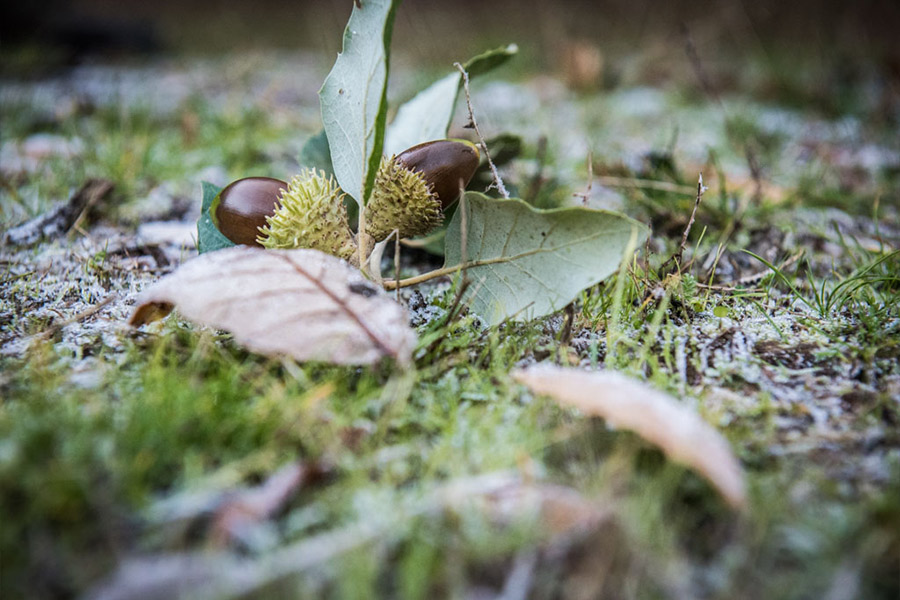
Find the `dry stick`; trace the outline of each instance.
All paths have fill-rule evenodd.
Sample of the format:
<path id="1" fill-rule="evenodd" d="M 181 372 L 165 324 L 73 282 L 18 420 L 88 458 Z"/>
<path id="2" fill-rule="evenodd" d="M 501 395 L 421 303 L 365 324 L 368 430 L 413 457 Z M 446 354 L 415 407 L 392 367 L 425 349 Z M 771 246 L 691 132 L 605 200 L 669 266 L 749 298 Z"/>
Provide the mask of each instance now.
<path id="1" fill-rule="evenodd" d="M 575 197 L 581 197 L 583 206 L 587 204 L 591 194 L 594 179 L 593 172 L 593 159 L 592 152 L 589 153 L 587 164 L 588 174 L 588 181 L 587 186 L 584 192 L 572 194 Z"/>
<path id="2" fill-rule="evenodd" d="M 492 187 L 496 188 L 505 200 L 510 197 L 490 156 L 485 140 L 478 127 L 471 101 L 469 87 L 469 75 L 460 63 L 457 62 L 453 65 L 459 70 L 462 75 L 465 95 L 469 117 L 469 123 L 466 127 L 471 127 L 475 132 L 485 156 L 492 174 L 493 184 L 488 187 L 488 191 Z"/>
<path id="3" fill-rule="evenodd" d="M 36 340 L 46 339 L 54 335 L 61 330 L 69 325 L 79 322 L 90 317 L 100 311 L 117 298 L 117 294 L 111 294 L 98 303 L 84 310 L 61 322 L 53 324 L 45 330 L 32 336 L 31 339 Z"/>
<path id="4" fill-rule="evenodd" d="M 680 270 L 684 251 L 688 238 L 690 232 L 695 220 L 696 213 L 701 202 L 703 193 L 708 189 L 703 185 L 702 172 L 698 179 L 697 193 L 696 198 L 689 221 L 684 231 L 678 250 L 663 263 L 660 267 L 659 272 L 662 273 L 669 264 L 674 261 L 678 270 Z"/>
<path id="5" fill-rule="evenodd" d="M 114 185 L 111 181 L 105 180 L 97 180 L 96 185 L 90 190 L 90 194 L 84 206 L 67 232 L 70 237 L 75 231 L 83 235 L 87 235 L 82 226 L 89 212 L 97 203 L 113 189 Z"/>

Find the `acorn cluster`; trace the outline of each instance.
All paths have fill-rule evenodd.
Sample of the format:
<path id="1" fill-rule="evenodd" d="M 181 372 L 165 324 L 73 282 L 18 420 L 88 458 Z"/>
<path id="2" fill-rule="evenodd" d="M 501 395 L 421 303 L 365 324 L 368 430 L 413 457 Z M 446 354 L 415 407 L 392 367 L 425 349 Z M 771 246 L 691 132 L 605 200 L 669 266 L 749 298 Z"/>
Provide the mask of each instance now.
<path id="1" fill-rule="evenodd" d="M 212 212 L 214 224 L 228 239 L 237 244 L 257 245 L 269 248 L 312 248 L 349 260 L 356 256 L 358 242 L 349 225 L 344 194 L 333 178 L 313 169 L 304 169 L 289 182 L 263 177 L 251 177 L 236 181 L 222 190 Z M 437 140 L 415 146 L 396 156 L 384 157 L 377 172 L 374 187 L 366 208 L 365 233 L 380 242 L 396 231 L 401 238 L 425 235 L 442 223 L 444 209 L 455 201 L 478 167 L 479 153 L 475 144 L 460 140 Z"/>

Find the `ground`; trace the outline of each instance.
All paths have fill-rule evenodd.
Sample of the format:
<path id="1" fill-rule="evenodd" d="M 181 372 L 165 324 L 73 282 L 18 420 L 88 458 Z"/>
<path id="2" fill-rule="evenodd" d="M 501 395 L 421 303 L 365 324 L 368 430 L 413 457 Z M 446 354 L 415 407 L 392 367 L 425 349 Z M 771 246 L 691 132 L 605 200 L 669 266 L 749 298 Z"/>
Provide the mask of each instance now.
<path id="1" fill-rule="evenodd" d="M 161 597 L 284 593 L 340 596 L 792 598 L 896 597 L 900 584 L 900 188 L 897 81 L 862 78 L 849 97 L 791 96 L 783 81 L 745 81 L 715 90 L 705 89 L 703 64 L 687 65 L 684 78 L 659 80 L 650 58 L 605 77 L 575 68 L 552 75 L 507 70 L 474 86 L 472 100 L 486 138 L 509 132 L 523 138 L 522 153 L 500 169 L 511 190 L 540 207 L 580 203 L 619 210 L 653 226 L 652 238 L 618 274 L 583 294 L 570 310 L 533 322 L 486 328 L 471 314 L 446 319 L 455 292 L 447 280 L 404 295 L 420 339 L 413 371 L 305 364 L 253 355 L 222 333 L 172 318 L 137 330 L 126 325 L 140 290 L 192 257 L 202 180 L 222 185 L 245 175 L 291 176 L 303 141 L 320 128 L 316 91 L 329 66 L 317 53 L 255 52 L 208 58 L 92 63 L 39 78 L 8 77 L 0 88 L 3 245 L 0 291 L 0 553 L 3 597 L 135 597 L 155 586 Z M 751 502 L 743 513 L 730 509 L 706 482 L 638 438 L 534 396 L 511 380 L 509 370 L 541 361 L 622 371 L 673 395 L 725 434 L 746 472 Z M 68 202 L 93 177 L 63 230 L 13 229 Z M 407 99 L 428 76 L 401 59 L 391 99 Z M 691 215 L 700 173 L 707 187 L 680 261 L 671 261 Z M 441 262 L 412 249 L 401 256 L 410 274 Z M 208 574 L 222 587 L 196 587 Z M 462 110 L 453 131 L 464 135 Z"/>

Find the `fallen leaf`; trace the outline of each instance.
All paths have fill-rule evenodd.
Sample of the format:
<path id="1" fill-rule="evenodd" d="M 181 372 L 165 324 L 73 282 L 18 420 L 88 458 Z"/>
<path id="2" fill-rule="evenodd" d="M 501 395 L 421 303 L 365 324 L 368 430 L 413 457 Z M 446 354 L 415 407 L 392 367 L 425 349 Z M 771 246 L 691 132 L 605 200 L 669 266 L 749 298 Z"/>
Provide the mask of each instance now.
<path id="1" fill-rule="evenodd" d="M 587 415 L 601 417 L 615 427 L 633 431 L 646 440 L 660 447 L 671 460 L 687 465 L 704 475 L 734 508 L 743 508 L 746 504 L 746 492 L 742 468 L 722 435 L 690 409 L 676 402 L 673 398 L 642 383 L 613 372 L 596 372 L 542 365 L 525 370 L 515 370 L 511 376 L 538 394 L 547 395 L 563 405 L 575 407 Z"/>
<path id="2" fill-rule="evenodd" d="M 402 364 L 409 363 L 415 340 L 405 309 L 344 261 L 316 250 L 270 250 L 241 246 L 204 254 L 187 263 L 146 290 L 141 296 L 129 324 L 139 326 L 165 315 L 173 308 L 190 321 L 230 331 L 237 342 L 265 355 L 286 355 L 302 361 L 318 360 L 341 364 L 371 364 L 385 357 L 392 357 Z"/>

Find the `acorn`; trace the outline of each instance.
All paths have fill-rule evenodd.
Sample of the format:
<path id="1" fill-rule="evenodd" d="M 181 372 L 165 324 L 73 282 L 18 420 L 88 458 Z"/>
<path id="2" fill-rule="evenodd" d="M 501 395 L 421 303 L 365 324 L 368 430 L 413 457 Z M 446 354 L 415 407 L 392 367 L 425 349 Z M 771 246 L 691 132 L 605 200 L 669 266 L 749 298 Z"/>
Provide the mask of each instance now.
<path id="1" fill-rule="evenodd" d="M 470 141 L 455 139 L 446 139 L 427 142 L 411 147 L 397 156 L 397 160 L 411 170 L 422 173 L 427 183 L 431 186 L 441 205 L 442 211 L 458 199 L 461 187 L 465 187 L 473 176 L 479 165 L 480 156 L 477 146 Z"/>
<path id="2" fill-rule="evenodd" d="M 304 169 L 295 177 L 281 194 L 279 206 L 272 214 L 265 217 L 265 224 L 259 229 L 257 242 L 267 248 L 281 248 L 285 249 L 304 248 L 315 249 L 348 260 L 355 258 L 358 246 L 349 227 L 346 208 L 343 201 L 345 195 L 332 177 L 314 169 Z"/>
<path id="3" fill-rule="evenodd" d="M 280 203 L 281 193 L 288 188 L 287 182 L 267 177 L 249 177 L 234 181 L 221 191 L 211 216 L 217 229 L 230 240 L 237 244 L 262 246 L 258 239 L 259 229 L 267 224 L 267 217 L 274 214 Z"/>

